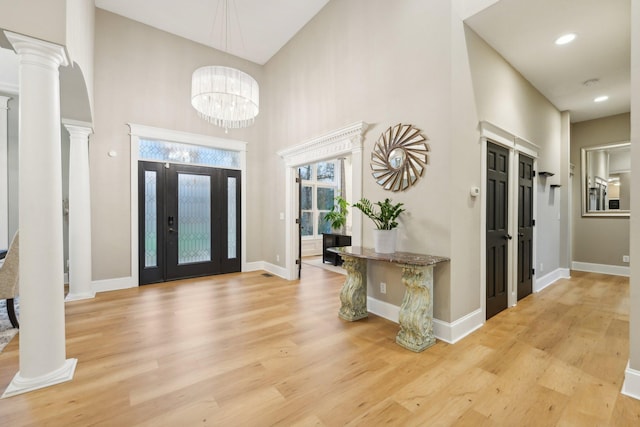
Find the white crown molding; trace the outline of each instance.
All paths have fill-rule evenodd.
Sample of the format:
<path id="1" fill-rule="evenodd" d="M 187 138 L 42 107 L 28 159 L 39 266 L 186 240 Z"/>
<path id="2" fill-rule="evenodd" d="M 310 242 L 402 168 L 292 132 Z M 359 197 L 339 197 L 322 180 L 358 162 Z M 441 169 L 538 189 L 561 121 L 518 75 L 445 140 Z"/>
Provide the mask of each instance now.
<path id="1" fill-rule="evenodd" d="M 284 159 L 286 167 L 290 167 L 302 165 L 311 161 L 317 161 L 324 158 L 334 158 L 340 155 L 347 155 L 357 150 L 362 150 L 363 146 L 364 134 L 368 128 L 368 124 L 364 122 L 357 122 L 352 124 L 294 146 L 283 149 L 277 152 L 280 157 Z"/>

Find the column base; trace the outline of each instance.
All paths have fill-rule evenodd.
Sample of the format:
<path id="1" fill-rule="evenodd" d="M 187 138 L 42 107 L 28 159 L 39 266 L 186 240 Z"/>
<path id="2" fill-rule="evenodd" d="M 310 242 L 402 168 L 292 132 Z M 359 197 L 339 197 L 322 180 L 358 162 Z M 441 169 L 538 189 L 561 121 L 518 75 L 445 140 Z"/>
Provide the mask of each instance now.
<path id="1" fill-rule="evenodd" d="M 35 378 L 23 378 L 19 371 L 15 376 L 1 397 L 2 399 L 17 395 L 65 382 L 72 380 L 77 362 L 76 358 L 66 360 L 62 367 L 48 374 Z"/>
<path id="2" fill-rule="evenodd" d="M 96 293 L 94 292 L 88 292 L 84 293 L 68 293 L 66 297 L 65 298 L 65 302 L 72 301 L 82 300 L 95 298 Z"/>
<path id="3" fill-rule="evenodd" d="M 401 330 L 396 337 L 396 343 L 401 346 L 409 350 L 416 352 L 421 352 L 426 349 L 432 346 L 436 343 L 435 337 L 429 337 L 423 341 L 418 343 L 415 342 L 410 339 L 405 339 Z"/>

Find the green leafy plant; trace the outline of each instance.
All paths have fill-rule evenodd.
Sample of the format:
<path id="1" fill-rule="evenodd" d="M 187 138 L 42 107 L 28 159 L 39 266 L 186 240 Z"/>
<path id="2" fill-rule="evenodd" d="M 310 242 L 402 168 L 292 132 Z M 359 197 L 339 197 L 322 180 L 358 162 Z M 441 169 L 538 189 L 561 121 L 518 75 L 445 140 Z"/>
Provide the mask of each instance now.
<path id="1" fill-rule="evenodd" d="M 360 210 L 373 221 L 377 229 L 382 230 L 390 230 L 395 228 L 399 225 L 396 220 L 401 213 L 406 210 L 402 207 L 403 203 L 392 204 L 390 199 L 386 198 L 383 202 L 377 201 L 374 206 L 367 198 L 363 198 L 352 206 Z M 376 204 L 379 208 L 379 211 L 375 209 Z"/>
<path id="2" fill-rule="evenodd" d="M 348 208 L 349 204 L 345 199 L 340 196 L 335 196 L 335 203 L 331 210 L 324 216 L 325 220 L 330 223 L 332 229 L 336 230 L 344 234 L 344 228 L 346 224 L 348 212 Z"/>

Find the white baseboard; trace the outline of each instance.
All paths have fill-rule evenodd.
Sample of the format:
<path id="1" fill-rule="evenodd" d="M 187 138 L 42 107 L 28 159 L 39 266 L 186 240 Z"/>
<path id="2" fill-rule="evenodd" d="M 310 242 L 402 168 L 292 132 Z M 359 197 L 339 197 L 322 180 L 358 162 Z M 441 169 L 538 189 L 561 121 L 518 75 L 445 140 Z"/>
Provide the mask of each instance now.
<path id="1" fill-rule="evenodd" d="M 434 333 L 437 338 L 450 344 L 454 344 L 484 325 L 484 319 L 481 308 L 474 311 L 450 323 L 436 319 L 433 320 L 434 324 Z"/>
<path id="2" fill-rule="evenodd" d="M 399 313 L 400 307 L 368 296 L 367 299 L 367 311 L 391 321 L 395 323 L 399 323 Z"/>
<path id="3" fill-rule="evenodd" d="M 94 292 L 103 292 L 126 289 L 137 287 L 138 285 L 136 278 L 129 276 L 131 277 L 125 277 L 93 281 L 92 284 L 92 288 Z M 246 263 L 244 271 L 250 272 L 251 271 L 255 271 L 264 270 L 270 273 L 286 278 L 286 271 L 284 268 L 268 263 L 261 261 L 255 262 Z"/>
<path id="4" fill-rule="evenodd" d="M 250 272 L 255 271 L 264 270 L 264 262 L 262 261 L 258 261 L 256 262 L 248 262 L 246 263 L 244 269 L 241 271 L 246 272 Z"/>
<path id="5" fill-rule="evenodd" d="M 571 268 L 578 271 L 598 273 L 605 274 L 613 275 L 630 277 L 630 267 L 626 266 L 622 266 L 601 264 L 580 262 L 572 262 Z"/>
<path id="6" fill-rule="evenodd" d="M 130 276 L 131 277 L 126 277 L 93 281 L 92 284 L 92 288 L 94 292 L 103 292 L 126 289 L 135 287 L 139 286 L 136 279 Z"/>
<path id="7" fill-rule="evenodd" d="M 625 372 L 625 379 L 622 388 L 621 393 L 632 398 L 640 400 L 640 371 L 633 369 L 629 367 L 629 362 L 627 365 Z"/>
<path id="8" fill-rule="evenodd" d="M 479 309 L 451 323 L 446 322 L 438 319 L 433 319 L 434 334 L 436 338 L 451 344 L 455 343 L 481 327 L 484 323 L 481 309 Z M 380 316 L 395 323 L 399 323 L 399 315 L 400 307 L 394 305 L 371 297 L 367 297 L 367 310 L 373 314 Z"/>
<path id="9" fill-rule="evenodd" d="M 246 271 L 255 271 L 264 270 L 270 273 L 286 279 L 287 277 L 287 270 L 284 268 L 264 261 L 255 262 L 247 263 L 246 267 Z"/>
<path id="10" fill-rule="evenodd" d="M 556 282 L 557 280 L 565 278 L 570 278 L 570 270 L 566 268 L 559 268 L 539 278 L 536 278 L 533 288 L 533 292 L 540 292 L 540 291 Z"/>

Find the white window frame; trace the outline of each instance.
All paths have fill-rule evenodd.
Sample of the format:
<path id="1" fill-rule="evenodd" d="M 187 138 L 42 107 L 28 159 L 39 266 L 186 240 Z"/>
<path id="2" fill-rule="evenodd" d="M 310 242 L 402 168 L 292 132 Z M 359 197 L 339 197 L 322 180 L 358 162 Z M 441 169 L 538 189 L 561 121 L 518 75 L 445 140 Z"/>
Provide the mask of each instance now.
<path id="1" fill-rule="evenodd" d="M 320 214 L 329 212 L 329 210 L 322 210 L 318 208 L 317 191 L 320 188 L 334 188 L 334 197 L 338 195 L 340 188 L 339 163 L 335 160 L 326 160 L 310 164 L 311 168 L 311 179 L 307 180 L 301 179 L 301 187 L 312 187 L 312 209 L 301 209 L 301 213 L 310 212 L 312 213 L 313 234 L 301 236 L 302 240 L 314 240 L 321 239 L 323 234 L 319 232 L 318 222 Z M 322 181 L 318 181 L 317 172 L 317 167 L 318 163 L 332 163 L 334 166 L 334 178 L 333 182 Z M 301 167 L 307 166 L 306 164 Z"/>

